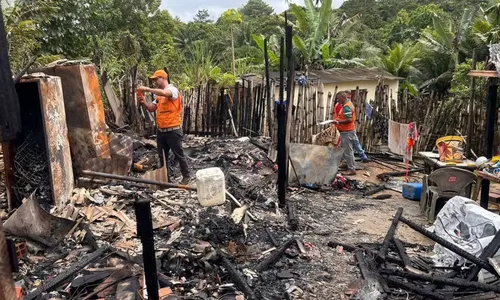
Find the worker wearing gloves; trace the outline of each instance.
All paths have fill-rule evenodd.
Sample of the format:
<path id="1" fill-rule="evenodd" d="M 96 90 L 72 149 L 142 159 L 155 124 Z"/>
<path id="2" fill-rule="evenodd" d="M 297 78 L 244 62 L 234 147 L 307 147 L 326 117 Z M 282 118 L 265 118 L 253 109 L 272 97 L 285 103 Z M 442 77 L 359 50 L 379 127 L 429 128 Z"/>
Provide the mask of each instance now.
<path id="1" fill-rule="evenodd" d="M 190 182 L 190 173 L 186 158 L 182 144 L 183 139 L 182 122 L 182 105 L 181 96 L 177 88 L 169 83 L 168 74 L 163 70 L 158 70 L 150 78 L 156 88 L 152 88 L 141 86 L 138 89 L 139 91 L 152 93 L 156 99 L 152 103 L 148 103 L 144 97 L 139 97 L 140 103 L 150 112 L 156 112 L 157 134 L 157 142 L 161 168 L 164 164 L 164 157 L 168 158 L 169 151 L 172 150 L 180 165 L 181 172 L 183 177 L 181 184 L 186 185 Z M 168 172 L 170 180 L 171 169 L 167 161 Z"/>
<path id="2" fill-rule="evenodd" d="M 341 146 L 344 150 L 343 158 L 346 162 L 348 170 L 342 174 L 345 175 L 356 175 L 353 141 L 357 138 L 356 132 L 355 125 L 356 118 L 355 109 L 346 92 L 339 92 L 336 97 L 338 102 L 342 105 L 342 109 L 339 112 L 335 114 L 333 123 L 337 128 L 340 133 L 341 137 Z"/>
<path id="3" fill-rule="evenodd" d="M 354 151 L 358 154 L 360 158 L 363 163 L 370 162 L 370 160 L 365 153 L 365 152 L 362 147 L 356 132 L 356 138 L 352 140 Z M 338 115 L 342 109 L 343 105 L 340 103 L 336 103 L 335 108 L 335 114 Z M 351 100 L 351 92 L 347 90 L 345 92 L 347 96 L 348 100 Z"/>

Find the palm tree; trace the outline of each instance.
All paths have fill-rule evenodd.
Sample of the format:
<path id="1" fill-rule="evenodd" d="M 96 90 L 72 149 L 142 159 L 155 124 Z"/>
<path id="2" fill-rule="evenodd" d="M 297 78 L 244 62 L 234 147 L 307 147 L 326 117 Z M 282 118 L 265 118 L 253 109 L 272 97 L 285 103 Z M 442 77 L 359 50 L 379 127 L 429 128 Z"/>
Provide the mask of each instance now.
<path id="1" fill-rule="evenodd" d="M 418 50 L 416 46 L 412 45 L 407 45 L 396 43 L 393 47 L 389 49 L 385 55 L 379 56 L 379 61 L 375 64 L 392 74 L 392 75 L 406 78 L 415 73 L 415 70 L 413 66 L 418 55 Z"/>
<path id="2" fill-rule="evenodd" d="M 174 36 L 174 42 L 176 47 L 182 52 L 186 54 L 190 52 L 190 49 L 195 42 L 201 40 L 200 31 L 196 31 L 189 27 L 189 25 L 187 26 L 181 26 L 176 36 Z"/>

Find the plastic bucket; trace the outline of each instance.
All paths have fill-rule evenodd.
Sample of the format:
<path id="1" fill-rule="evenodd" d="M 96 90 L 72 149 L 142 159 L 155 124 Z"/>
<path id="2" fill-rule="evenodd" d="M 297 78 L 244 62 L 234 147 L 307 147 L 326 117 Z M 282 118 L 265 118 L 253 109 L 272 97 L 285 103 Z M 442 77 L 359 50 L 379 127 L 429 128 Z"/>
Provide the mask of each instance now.
<path id="1" fill-rule="evenodd" d="M 436 144 L 439 154 L 439 160 L 442 162 L 452 162 L 459 163 L 463 162 L 464 158 L 463 149 L 464 139 L 459 136 L 446 136 L 441 138 L 437 139 Z"/>

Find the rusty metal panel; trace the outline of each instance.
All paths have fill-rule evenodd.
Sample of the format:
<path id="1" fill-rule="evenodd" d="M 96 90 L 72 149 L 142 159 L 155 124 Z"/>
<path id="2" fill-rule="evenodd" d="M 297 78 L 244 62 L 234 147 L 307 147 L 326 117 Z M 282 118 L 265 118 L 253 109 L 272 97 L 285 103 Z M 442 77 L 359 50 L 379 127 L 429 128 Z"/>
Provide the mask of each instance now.
<path id="1" fill-rule="evenodd" d="M 67 119 L 69 138 L 73 160 L 73 164 L 76 170 L 81 170 L 88 160 L 94 158 L 110 158 L 110 148 L 106 128 L 104 113 L 104 108 L 98 79 L 94 65 L 65 65 L 41 69 L 40 71 L 50 75 L 58 76 L 61 78 L 64 97 L 64 102 Z"/>
<path id="2" fill-rule="evenodd" d="M 39 86 L 42 108 L 42 112 L 46 137 L 47 148 L 47 152 L 50 164 L 49 168 L 51 175 L 51 182 L 54 204 L 58 206 L 66 204 L 70 197 L 74 187 L 74 179 L 71 154 L 68 136 L 68 132 L 61 79 L 57 77 L 47 77 L 39 80 Z"/>
<path id="3" fill-rule="evenodd" d="M 84 168 L 86 170 L 97 172 L 120 175 L 124 176 L 129 174 L 133 160 L 133 140 L 131 137 L 121 134 L 112 134 L 110 138 L 111 159 L 94 158 L 87 161 Z"/>
<path id="4" fill-rule="evenodd" d="M 37 118 L 40 123 L 36 121 L 30 126 L 35 126 L 40 133 L 45 150 L 41 160 L 47 165 L 49 178 L 51 202 L 58 206 L 65 205 L 70 198 L 74 185 L 74 179 L 66 119 L 61 81 L 59 77 L 39 76 L 26 76 L 21 79 L 17 90 L 30 90 L 34 93 L 20 93 L 19 100 L 21 104 L 36 106 L 32 104 L 39 100 L 38 108 L 30 108 L 29 113 L 21 114 L 23 123 L 28 124 Z M 23 130 L 18 138 L 10 143 L 4 143 L 4 148 L 8 150 L 5 156 L 5 160 L 10 169 L 11 174 L 22 168 L 30 167 L 21 163 L 17 155 L 22 152 L 14 146 L 25 145 L 33 138 L 30 132 L 35 127 L 23 126 Z M 16 178 L 12 178 L 6 182 L 9 193 L 9 208 L 12 209 L 18 205 L 22 199 L 18 199 L 16 204 L 12 190 L 13 186 L 19 185 Z M 20 106 L 25 108 L 22 112 L 29 109 L 25 106 Z M 39 185 L 31 187 L 38 189 Z"/>

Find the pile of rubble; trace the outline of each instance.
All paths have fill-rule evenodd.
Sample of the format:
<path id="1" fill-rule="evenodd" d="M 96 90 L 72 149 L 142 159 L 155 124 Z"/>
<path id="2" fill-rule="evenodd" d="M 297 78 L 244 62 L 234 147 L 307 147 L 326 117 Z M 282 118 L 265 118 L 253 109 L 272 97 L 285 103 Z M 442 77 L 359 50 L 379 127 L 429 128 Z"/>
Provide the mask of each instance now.
<path id="1" fill-rule="evenodd" d="M 429 257 L 432 248 L 404 242 L 393 236 L 400 222 L 439 243 L 450 246 L 426 230 L 402 216 L 402 209 L 398 210 L 383 242 L 350 244 L 336 241 L 328 243 L 329 236 L 341 237 L 349 224 L 340 224 L 340 216 L 375 205 L 377 197 L 359 197 L 383 190 L 373 184 L 354 180 L 349 182 L 348 195 L 344 186 L 289 188 L 289 203 L 294 203 L 296 223 L 290 223 L 290 212 L 279 207 L 276 193 L 277 167 L 267 157 L 268 140 L 243 138 L 238 140 L 187 137 L 186 148 L 193 171 L 216 166 L 224 170 L 229 198 L 225 206 L 206 208 L 200 206 L 195 192 L 182 189 L 157 190 L 137 183 L 89 180 L 75 189 L 66 207 L 44 211 L 33 193 L 14 213 L 4 216 L 4 231 L 14 240 L 19 263 L 16 267 L 15 280 L 19 291 L 24 293 L 24 299 L 95 299 L 100 298 L 133 299 L 143 298 L 147 295 L 142 243 L 137 231 L 136 200 L 147 200 L 150 204 L 154 236 L 156 264 L 162 299 L 308 299 L 334 294 L 319 290 L 342 282 L 352 282 L 340 288 L 344 295 L 365 299 L 384 297 L 395 299 L 419 298 L 448 299 L 459 296 L 465 299 L 494 299 L 497 285 L 479 283 L 473 275 L 477 268 L 437 267 Z M 140 176 L 158 164 L 154 141 L 134 138 L 133 176 Z M 487 256 L 476 259 L 481 268 L 492 268 L 483 264 Z M 484 255 L 494 252 L 499 248 L 487 248 Z M 347 240 L 364 240 L 358 236 Z M 336 250 L 327 253 L 328 246 Z M 343 266 L 334 266 L 338 260 Z M 464 256 L 473 262 L 475 258 Z"/>
<path id="2" fill-rule="evenodd" d="M 353 252 L 364 281 L 355 282 L 351 287 L 360 299 L 380 299 L 389 296 L 407 298 L 408 293 L 421 296 L 425 299 L 443 300 L 448 299 L 498 299 L 496 293 L 500 293 L 500 286 L 496 280 L 485 282 L 480 281 L 478 276 L 483 269 L 493 274 L 497 280 L 500 269 L 497 264 L 492 258 L 500 248 L 500 231 L 493 238 L 478 257 L 463 249 L 453 242 L 451 235 L 446 239 L 437 234 L 422 227 L 403 216 L 403 208 L 398 208 L 383 243 L 357 246 L 336 241 L 328 242 L 330 247 Z M 403 223 L 412 229 L 424 235 L 457 256 L 469 261 L 461 266 L 456 261 L 454 265 L 437 266 L 433 258 L 422 253 L 431 253 L 429 249 L 418 249 L 422 246 L 408 244 L 395 237 L 396 230 L 399 223 Z M 467 225 L 461 224 L 465 234 Z M 414 253 L 413 257 L 409 256 L 410 251 Z"/>
<path id="3" fill-rule="evenodd" d="M 197 138 L 187 142 L 192 165 L 197 169 L 218 166 L 226 172 L 227 189 L 239 199 L 237 206 L 232 200 L 224 207 L 200 208 L 195 192 L 174 189 L 154 191 L 132 183 L 115 183 L 75 189 L 68 205 L 60 210 L 54 208 L 48 213 L 41 208 L 34 194 L 25 200 L 23 205 L 12 214 L 4 224 L 4 229 L 23 250 L 18 253 L 20 260 L 16 280 L 17 284 L 26 294 L 25 299 L 35 299 L 44 293 L 55 299 L 107 297 L 113 295 L 118 299 L 124 299 L 126 295 L 133 295 L 144 286 L 141 252 L 143 247 L 138 237 L 134 203 L 138 196 L 151 200 L 151 205 L 158 273 L 163 295 L 171 294 L 188 299 L 240 299 L 238 295 L 246 294 L 247 298 L 276 297 L 301 293 L 301 289 L 290 283 L 277 288 L 276 281 L 284 279 L 293 280 L 297 275 L 287 269 L 301 260 L 307 262 L 311 245 L 288 232 L 286 215 L 279 214 L 274 189 L 276 167 L 266 158 L 266 154 L 247 140 L 230 141 Z M 154 148 L 139 146 L 134 157 L 135 164 L 156 152 Z M 35 231 L 31 220 L 38 223 Z"/>

